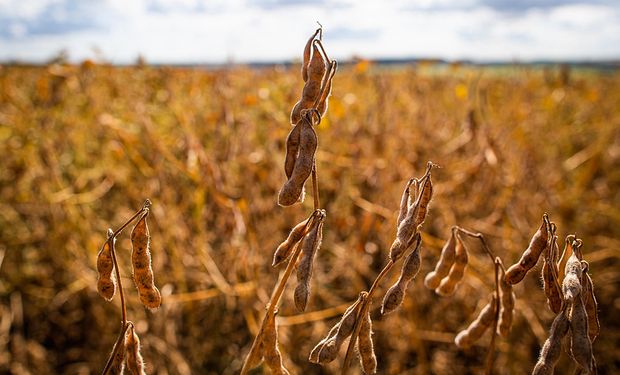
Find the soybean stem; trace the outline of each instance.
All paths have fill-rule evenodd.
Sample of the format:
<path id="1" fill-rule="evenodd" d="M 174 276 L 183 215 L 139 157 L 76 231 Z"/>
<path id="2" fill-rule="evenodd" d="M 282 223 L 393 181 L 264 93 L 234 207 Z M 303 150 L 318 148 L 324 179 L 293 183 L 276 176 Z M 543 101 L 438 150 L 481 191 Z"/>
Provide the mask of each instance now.
<path id="1" fill-rule="evenodd" d="M 150 200 L 148 199 L 147 199 L 144 204 L 142 208 L 139 210 L 129 219 L 118 229 L 113 233 L 112 237 L 116 237 L 132 222 L 146 210 L 150 208 L 151 204 Z"/>
<path id="2" fill-rule="evenodd" d="M 482 245 L 482 247 L 486 254 L 490 257 L 491 261 L 495 264 L 495 260 L 496 258 L 494 254 L 488 245 L 488 244 L 483 234 L 478 232 L 476 233 L 457 226 L 455 226 L 456 230 L 468 236 L 479 239 Z M 503 265 L 500 264 L 500 266 L 503 270 Z"/>
<path id="3" fill-rule="evenodd" d="M 262 321 L 260 329 L 255 338 L 243 364 L 240 375 L 245 375 L 250 370 L 249 365 L 249 360 L 254 354 L 257 349 L 258 351 L 259 344 L 268 319 L 274 313 L 278 306 L 281 297 L 299 256 L 302 248 L 301 244 L 303 239 L 296 244 L 292 255 L 290 258 L 286 269 L 275 288 L 267 305 L 266 311 Z M 317 213 L 316 209 L 311 215 L 309 220 L 305 224 L 303 232 L 305 233 L 312 220 L 316 220 Z"/>

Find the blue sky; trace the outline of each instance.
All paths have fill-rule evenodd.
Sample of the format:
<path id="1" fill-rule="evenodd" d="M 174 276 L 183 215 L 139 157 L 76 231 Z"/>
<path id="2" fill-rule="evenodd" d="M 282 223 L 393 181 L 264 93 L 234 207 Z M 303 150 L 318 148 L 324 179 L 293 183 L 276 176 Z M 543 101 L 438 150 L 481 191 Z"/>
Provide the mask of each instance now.
<path id="1" fill-rule="evenodd" d="M 0 0 L 0 62 L 15 59 L 36 62 L 44 61 L 65 49 L 72 60 L 77 61 L 87 58 L 103 58 L 114 63 L 132 63 L 140 54 L 153 63 L 205 63 L 278 61 L 299 58 L 304 43 L 320 21 L 324 27 L 324 40 L 331 55 L 339 60 L 357 56 L 371 58 L 435 57 L 446 59 L 499 60 L 578 59 L 620 59 L 620 0 L 449 0 L 381 1 L 349 0 L 153 0 Z"/>

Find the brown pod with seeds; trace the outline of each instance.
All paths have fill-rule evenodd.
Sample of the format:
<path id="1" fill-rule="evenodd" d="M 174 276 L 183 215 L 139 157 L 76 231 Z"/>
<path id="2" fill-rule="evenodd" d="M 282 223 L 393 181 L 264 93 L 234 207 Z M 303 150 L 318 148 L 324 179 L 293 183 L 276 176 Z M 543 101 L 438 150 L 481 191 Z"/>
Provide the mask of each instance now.
<path id="1" fill-rule="evenodd" d="M 330 94 L 331 96 L 333 78 L 337 70 L 338 65 L 336 61 L 331 61 L 330 68 L 328 73 L 325 77 L 324 83 L 323 83 L 320 97 L 318 99 L 318 103 L 316 107 L 321 116 L 324 116 L 327 111 L 328 105 L 328 101 Z"/>
<path id="2" fill-rule="evenodd" d="M 564 276 L 564 272 L 568 259 L 573 252 L 572 243 L 577 240 L 575 235 L 568 235 L 565 239 L 565 245 L 561 256 L 557 263 L 558 275 L 558 281 L 561 286 Z"/>
<path id="3" fill-rule="evenodd" d="M 426 172 L 420 183 L 419 193 L 417 199 L 413 202 L 409 200 L 406 213 L 398 225 L 396 238 L 391 247 L 389 255 L 391 260 L 394 262 L 399 259 L 418 230 L 418 226 L 422 223 L 428 209 L 428 205 L 432 196 L 432 192 L 431 171 L 433 167 L 432 163 L 428 162 Z"/>
<path id="4" fill-rule="evenodd" d="M 282 242 L 277 248 L 274 254 L 272 265 L 273 267 L 277 266 L 287 259 L 290 255 L 296 244 L 303 238 L 307 231 L 307 224 L 309 219 L 305 219 L 305 220 L 297 224 L 291 231 L 285 241 Z"/>
<path id="5" fill-rule="evenodd" d="M 433 195 L 433 189 L 430 171 L 429 171 L 428 175 L 424 181 L 422 186 L 420 195 L 418 198 L 416 214 L 414 225 L 416 228 L 421 225 L 424 221 L 426 217 L 428 211 L 428 207 Z"/>
<path id="6" fill-rule="evenodd" d="M 448 275 L 451 267 L 454 264 L 455 258 L 456 240 L 454 228 L 451 232 L 451 236 L 441 250 L 440 258 L 435 267 L 434 271 L 429 272 L 425 277 L 424 284 L 428 289 L 436 289 L 440 285 L 441 279 Z"/>
<path id="7" fill-rule="evenodd" d="M 312 351 L 309 358 L 311 362 L 316 363 L 323 364 L 331 362 L 335 359 L 342 344 L 353 332 L 357 317 L 363 301 L 367 297 L 367 292 L 361 292 L 356 302 L 345 311 L 341 319 L 330 331 L 327 338 L 321 341 Z"/>
<path id="8" fill-rule="evenodd" d="M 456 287 L 463 277 L 465 269 L 468 263 L 468 256 L 466 247 L 459 235 L 457 233 L 456 235 L 455 260 L 451 267 L 447 276 L 442 279 L 439 285 L 435 290 L 436 293 L 442 296 L 447 296 L 453 294 L 456 289 Z"/>
<path id="9" fill-rule="evenodd" d="M 144 213 L 134 227 L 131 234 L 132 250 L 131 259 L 132 257 L 132 266 L 133 276 L 142 304 L 151 309 L 158 308 L 161 304 L 161 294 L 154 284 L 154 277 L 151 264 L 150 237 L 147 222 L 147 217 L 150 209 L 146 208 Z"/>
<path id="10" fill-rule="evenodd" d="M 570 352 L 575 361 L 589 374 L 592 370 L 592 362 L 593 357 L 592 352 L 592 345 L 588 335 L 588 320 L 585 308 L 581 296 L 577 295 L 572 301 L 572 305 L 569 317 L 570 323 Z"/>
<path id="11" fill-rule="evenodd" d="M 308 79 L 308 66 L 310 59 L 311 51 L 313 44 L 314 41 L 319 33 L 323 30 L 320 28 L 315 31 L 315 32 L 308 40 L 305 46 L 303 54 L 302 69 L 302 77 L 305 83 Z"/>
<path id="12" fill-rule="evenodd" d="M 469 347 L 480 338 L 485 331 L 490 327 L 494 320 L 496 301 L 494 296 L 491 301 L 483 308 L 476 319 L 468 327 L 468 328 L 460 332 L 455 339 L 455 343 L 458 347 L 463 349 Z"/>
<path id="13" fill-rule="evenodd" d="M 120 346 L 115 355 L 113 359 L 109 370 L 109 374 L 114 375 L 120 375 L 124 373 L 125 367 L 125 358 L 127 350 L 127 344 L 124 336 L 119 343 Z"/>
<path id="14" fill-rule="evenodd" d="M 552 375 L 556 364 L 560 357 L 562 345 L 562 340 L 569 331 L 570 324 L 564 310 L 557 315 L 552 324 L 549 337 L 545 342 L 541 350 L 539 358 L 531 375 Z"/>
<path id="15" fill-rule="evenodd" d="M 266 324 L 262 334 L 262 339 L 265 363 L 271 370 L 273 374 L 288 375 L 289 373 L 283 365 L 281 354 L 278 347 L 277 326 L 276 328 L 275 317 L 276 313 L 268 315 Z"/>
<path id="16" fill-rule="evenodd" d="M 563 294 L 565 299 L 570 302 L 577 298 L 581 293 L 582 289 L 581 280 L 583 270 L 581 261 L 577 257 L 574 251 L 567 261 L 565 269 L 565 276 L 563 281 L 562 288 Z"/>
<path id="17" fill-rule="evenodd" d="M 98 274 L 97 289 L 99 294 L 108 301 L 111 301 L 115 294 L 116 288 L 116 276 L 114 273 L 114 265 L 112 253 L 114 249 L 116 238 L 112 238 L 113 234 L 112 230 L 108 228 L 108 238 L 99 252 L 97 258 L 97 268 Z"/>
<path id="18" fill-rule="evenodd" d="M 511 326 L 513 318 L 515 301 L 516 298 L 511 284 L 507 283 L 502 276 L 499 283 L 500 297 L 500 307 L 498 325 L 497 330 L 500 335 L 507 337 L 510 331 Z"/>
<path id="19" fill-rule="evenodd" d="M 320 247 L 322 239 L 322 231 L 325 214 L 323 210 L 320 215 L 314 220 L 308 233 L 306 236 L 302 245 L 301 259 L 297 268 L 297 276 L 298 284 L 295 290 L 294 297 L 295 305 L 299 311 L 305 311 L 309 296 L 310 290 L 310 281 L 312 274 L 313 261 L 317 252 Z"/>
<path id="20" fill-rule="evenodd" d="M 543 260 L 542 277 L 545 295 L 547 299 L 547 303 L 552 312 L 557 314 L 561 311 L 563 298 L 561 288 L 557 280 L 557 271 L 555 262 L 553 252 L 557 250 L 557 236 L 553 236 L 551 246 L 547 247 Z"/>
<path id="21" fill-rule="evenodd" d="M 548 230 L 549 225 L 547 214 L 544 214 L 542 223 L 538 230 L 534 235 L 531 240 L 528 247 L 524 252 L 519 262 L 511 266 L 507 271 L 505 277 L 506 281 L 511 284 L 517 284 L 524 278 L 528 271 L 534 267 L 543 251 L 548 244 L 549 235 Z"/>
<path id="22" fill-rule="evenodd" d="M 302 126 L 300 121 L 290 131 L 286 141 L 285 169 L 286 178 L 290 178 L 293 172 L 294 168 L 298 155 L 301 138 L 301 132 Z"/>
<path id="23" fill-rule="evenodd" d="M 584 261 L 581 262 L 586 264 L 583 272 L 581 284 L 583 289 L 582 293 L 588 320 L 588 335 L 592 343 L 594 342 L 600 331 L 600 323 L 598 317 L 598 306 L 596 298 L 594 294 L 594 289 L 592 280 L 589 274 L 588 275 L 589 265 Z"/>
<path id="24" fill-rule="evenodd" d="M 322 87 L 321 86 L 326 70 L 326 63 L 317 46 L 316 41 L 313 41 L 312 56 L 308 65 L 308 79 L 304 86 L 301 99 L 294 106 L 290 118 L 291 124 L 297 124 L 301 118 L 303 110 L 312 108 L 319 99 Z"/>
<path id="25" fill-rule="evenodd" d="M 131 375 L 145 375 L 144 363 L 143 358 L 140 351 L 140 342 L 139 338 L 134 329 L 133 325 L 130 325 L 129 329 L 126 336 L 127 354 L 126 362 L 127 366 L 127 369 Z"/>
<path id="26" fill-rule="evenodd" d="M 403 264 L 399 278 L 396 282 L 386 293 L 384 297 L 381 310 L 381 314 L 387 314 L 397 309 L 402 303 L 404 299 L 405 292 L 411 280 L 413 280 L 418 273 L 420 268 L 420 253 L 419 249 L 421 244 L 421 237 L 418 232 L 415 237 L 412 246 L 415 249 L 408 255 Z"/>
<path id="27" fill-rule="evenodd" d="M 301 122 L 299 154 L 295 162 L 291 176 L 281 189 L 278 198 L 278 204 L 282 206 L 289 206 L 295 204 L 300 198 L 305 182 L 309 177 L 313 169 L 315 153 L 318 145 L 318 141 L 317 136 L 312 126 L 310 118 L 311 114 L 307 114 L 309 115 L 304 117 Z"/>
<path id="28" fill-rule="evenodd" d="M 377 359 L 374 351 L 374 347 L 372 339 L 372 321 L 370 316 L 370 312 L 367 312 L 360 324 L 360 331 L 357 344 L 358 348 L 358 352 L 360 359 L 360 363 L 364 373 L 368 375 L 376 373 L 377 365 Z"/>

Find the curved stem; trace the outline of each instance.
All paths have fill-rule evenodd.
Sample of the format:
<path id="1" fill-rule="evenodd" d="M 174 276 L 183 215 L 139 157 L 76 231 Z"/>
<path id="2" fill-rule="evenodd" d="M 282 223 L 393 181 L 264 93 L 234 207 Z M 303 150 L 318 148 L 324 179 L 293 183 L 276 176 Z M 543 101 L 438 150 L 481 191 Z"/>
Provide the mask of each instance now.
<path id="1" fill-rule="evenodd" d="M 261 338 L 269 317 L 274 313 L 278 306 L 282 295 L 285 289 L 287 283 L 291 275 L 297 260 L 301 252 L 302 248 L 301 244 L 304 240 L 300 240 L 295 246 L 293 253 L 290 258 L 286 268 L 283 274 L 275 288 L 267 305 L 265 314 L 262 321 L 260 329 L 255 337 L 249 352 L 245 359 L 241 370 L 240 375 L 245 375 L 250 370 L 249 365 L 249 359 L 252 358 L 259 346 Z M 316 217 L 320 212 L 319 210 L 315 210 L 311 215 L 304 228 L 303 232 L 305 232 L 313 220 L 317 220 Z"/>
<path id="2" fill-rule="evenodd" d="M 143 205 L 143 207 L 139 210 L 129 219 L 118 229 L 113 233 L 112 237 L 116 237 L 132 222 L 138 217 L 147 209 L 149 209 L 151 205 L 151 201 L 147 198 Z"/>
<path id="3" fill-rule="evenodd" d="M 478 232 L 472 232 L 468 230 L 458 226 L 453 226 L 457 231 L 470 237 L 476 238 L 480 240 L 482 247 L 486 254 L 490 257 L 491 261 L 495 264 L 496 257 L 490 248 L 483 234 Z M 500 263 L 499 265 L 503 270 L 503 264 Z"/>
<path id="4" fill-rule="evenodd" d="M 362 301 L 362 305 L 357 315 L 353 331 L 350 338 L 341 373 L 345 375 L 350 367 L 353 356 L 354 347 L 361 328 L 361 322 L 362 318 L 368 311 L 372 297 L 382 279 L 386 276 L 393 267 L 395 263 L 390 259 L 376 278 L 368 292 L 366 298 Z"/>

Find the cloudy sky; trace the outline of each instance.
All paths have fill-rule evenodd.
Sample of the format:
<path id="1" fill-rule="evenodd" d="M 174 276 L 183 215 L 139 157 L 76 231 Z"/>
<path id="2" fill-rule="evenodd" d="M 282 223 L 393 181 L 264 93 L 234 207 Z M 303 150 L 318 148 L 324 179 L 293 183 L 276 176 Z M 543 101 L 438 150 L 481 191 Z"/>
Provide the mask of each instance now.
<path id="1" fill-rule="evenodd" d="M 280 61 L 298 58 L 305 41 L 320 21 L 324 27 L 324 40 L 333 57 L 345 59 L 355 56 L 370 58 L 435 57 L 446 59 L 501 60 L 575 59 L 586 60 L 620 58 L 620 0 L 383 0 L 207 0 L 0 0 L 0 61 L 15 60 L 42 62 L 65 49 L 73 61 L 96 57 L 116 63 L 132 63 L 141 54 L 150 63 L 206 63 Z"/>

